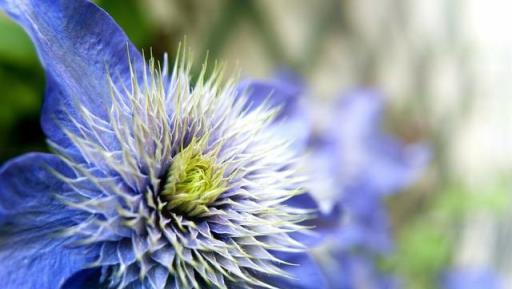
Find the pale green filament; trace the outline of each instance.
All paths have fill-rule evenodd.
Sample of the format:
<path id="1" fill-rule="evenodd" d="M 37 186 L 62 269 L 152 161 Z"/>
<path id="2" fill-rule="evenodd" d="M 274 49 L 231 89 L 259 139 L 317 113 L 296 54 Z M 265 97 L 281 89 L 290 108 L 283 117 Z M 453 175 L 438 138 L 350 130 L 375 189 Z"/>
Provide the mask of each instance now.
<path id="1" fill-rule="evenodd" d="M 203 149 L 201 144 L 193 140 L 188 146 L 180 151 L 174 158 L 168 173 L 165 186 L 161 193 L 161 197 L 167 202 L 167 210 L 191 217 L 198 216 L 208 211 L 208 205 L 215 201 L 221 193 L 227 189 L 227 183 L 224 177 L 224 171 L 223 167 L 217 164 L 215 158 L 216 152 L 204 154 Z"/>

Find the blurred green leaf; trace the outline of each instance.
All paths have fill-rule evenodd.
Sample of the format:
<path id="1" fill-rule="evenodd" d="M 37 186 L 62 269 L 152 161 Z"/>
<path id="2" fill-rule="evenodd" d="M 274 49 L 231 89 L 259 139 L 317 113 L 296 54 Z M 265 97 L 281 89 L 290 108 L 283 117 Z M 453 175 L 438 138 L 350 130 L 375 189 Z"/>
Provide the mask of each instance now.
<path id="1" fill-rule="evenodd" d="M 459 220 L 465 217 L 468 213 L 476 211 L 483 211 L 494 214 L 501 214 L 506 210 L 510 203 L 510 190 L 511 186 L 505 181 L 497 181 L 476 191 L 469 190 L 465 185 L 459 184 L 454 184 L 447 187 L 439 196 L 434 206 L 435 212 L 439 215 L 444 215 L 445 218 L 449 218 L 453 220 Z"/>
<path id="2" fill-rule="evenodd" d="M 436 288 L 437 279 L 440 272 L 449 262 L 452 254 L 453 244 L 453 240 L 445 234 L 445 228 L 441 227 L 435 226 L 427 220 L 419 220 L 410 224 L 402 232 L 397 239 L 397 246 L 395 254 L 388 258 L 383 260 L 381 264 L 384 269 L 388 271 L 393 271 L 403 277 L 406 287 L 412 289 L 427 289 Z"/>
<path id="3" fill-rule="evenodd" d="M 138 1 L 134 0 L 97 0 L 97 4 L 108 12 L 115 20 L 127 35 L 131 41 L 135 43 L 137 47 L 141 48 L 149 46 L 154 35 L 154 31 L 150 25 L 146 17 L 148 13 L 142 10 L 143 5 L 138 5 Z"/>
<path id="4" fill-rule="evenodd" d="M 42 148 L 44 144 L 44 138 L 40 132 L 40 127 L 38 122 L 43 90 L 43 85 L 42 76 L 37 71 L 38 66 L 32 66 L 36 71 L 24 70 L 17 70 L 11 67 L 0 66 L 0 86 L 5 88 L 0 99 L 0 162 L 9 158 L 27 151 L 31 148 L 35 147 Z M 19 126 L 24 124 L 28 120 L 36 120 L 35 123 L 24 129 L 19 129 Z M 30 139 L 27 143 L 21 140 Z"/>
<path id="5" fill-rule="evenodd" d="M 403 263 L 404 269 L 414 274 L 436 273 L 439 269 L 446 264 L 450 257 L 452 242 L 443 231 L 437 228 L 433 227 L 426 223 L 420 222 L 410 227 L 400 236 L 399 247 L 400 255 L 408 261 Z"/>
<path id="6" fill-rule="evenodd" d="M 462 182 L 447 184 L 441 190 L 427 209 L 421 214 L 417 215 L 415 219 L 408 221 L 398 232 L 396 253 L 382 261 L 383 268 L 402 276 L 406 284 L 406 288 L 415 289 L 426 289 L 437 288 L 439 274 L 449 268 L 458 236 L 455 228 L 463 222 L 468 214 L 473 214 L 477 212 L 485 212 L 491 214 L 500 214 L 506 211 L 510 203 L 510 183 L 507 178 L 502 178 L 482 188 L 471 188 Z"/>
<path id="7" fill-rule="evenodd" d="M 0 13 L 0 35 L 3 37 L 0 37 L 0 58 L 2 62 L 19 63 L 17 64 L 30 65 L 38 62 L 34 47 L 28 36 L 23 30 L 22 28 L 9 19 L 4 15 Z"/>

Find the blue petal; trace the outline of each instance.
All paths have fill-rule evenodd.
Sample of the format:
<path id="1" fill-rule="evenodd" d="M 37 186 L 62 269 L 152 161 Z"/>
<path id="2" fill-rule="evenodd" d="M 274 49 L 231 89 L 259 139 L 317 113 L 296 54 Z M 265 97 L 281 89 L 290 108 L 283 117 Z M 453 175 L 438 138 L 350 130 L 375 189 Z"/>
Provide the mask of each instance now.
<path id="1" fill-rule="evenodd" d="M 441 288 L 446 289 L 496 289 L 503 288 L 500 279 L 495 272 L 491 270 L 483 268 L 466 268 L 462 269 L 458 269 L 446 272 L 441 281 Z"/>
<path id="2" fill-rule="evenodd" d="M 248 101 L 246 108 L 250 110 L 262 105 L 266 100 L 271 107 L 278 107 L 282 108 L 277 118 L 281 118 L 291 113 L 294 113 L 298 106 L 300 97 L 303 91 L 303 88 L 300 83 L 287 75 L 281 74 L 270 80 L 245 80 L 240 83 L 238 87 L 239 94 L 245 93 L 248 97 Z"/>
<path id="3" fill-rule="evenodd" d="M 347 189 L 343 196 L 342 201 L 346 214 L 350 216 L 350 220 L 340 232 L 340 243 L 344 243 L 345 247 L 358 245 L 376 252 L 389 252 L 392 248 L 392 239 L 390 235 L 391 230 L 386 208 L 379 194 L 374 190 L 367 187 L 365 183 L 360 183 L 356 186 L 352 186 Z"/>
<path id="4" fill-rule="evenodd" d="M 94 289 L 105 288 L 105 286 L 101 284 L 100 280 L 101 278 L 101 268 L 88 268 L 90 269 L 85 269 L 77 272 L 67 279 L 64 284 L 59 289 Z"/>
<path id="5" fill-rule="evenodd" d="M 287 201 L 286 205 L 298 208 L 307 209 L 313 211 L 314 217 L 301 223 L 303 225 L 311 228 L 311 232 L 295 232 L 290 234 L 294 239 L 309 247 L 313 247 L 321 244 L 324 239 L 328 237 L 336 237 L 340 234 L 341 226 L 341 210 L 339 204 L 335 205 L 328 213 L 322 212 L 319 208 L 317 203 L 308 192 L 294 197 Z"/>
<path id="6" fill-rule="evenodd" d="M 250 110 L 262 105 L 265 101 L 271 107 L 280 108 L 273 128 L 276 134 L 288 140 L 292 141 L 295 148 L 300 151 L 304 149 L 310 136 L 312 127 L 311 118 L 308 112 L 303 94 L 304 90 L 300 80 L 296 76 L 291 73 L 281 73 L 270 80 L 245 80 L 240 83 L 238 87 L 239 94 L 246 94 L 248 101 L 245 107 Z"/>
<path id="7" fill-rule="evenodd" d="M 419 144 L 405 145 L 394 139 L 383 136 L 380 141 L 380 144 L 374 149 L 374 162 L 372 166 L 365 171 L 365 179 L 370 179 L 374 189 L 382 194 L 392 194 L 402 189 L 417 179 L 419 174 L 425 166 L 429 158 L 429 151 L 426 145 Z"/>
<path id="8" fill-rule="evenodd" d="M 317 263 L 308 253 L 294 253 L 292 254 L 277 254 L 277 257 L 294 265 L 288 266 L 286 271 L 293 277 L 292 279 L 288 278 L 283 278 L 273 277 L 265 281 L 279 289 L 329 289 L 328 285 L 324 275 Z"/>
<path id="9" fill-rule="evenodd" d="M 377 92 L 367 89 L 357 89 L 344 96 L 334 108 L 331 126 L 322 134 L 318 135 L 312 140 L 309 164 L 312 178 L 310 186 L 324 213 L 329 212 L 334 204 L 342 205 L 344 215 L 348 216 L 347 221 L 337 232 L 338 247 L 346 249 L 355 246 L 360 246 L 375 252 L 386 252 L 392 248 L 392 241 L 389 232 L 389 223 L 385 208 L 382 202 L 382 196 L 396 192 L 415 180 L 428 159 L 428 151 L 423 145 L 407 145 L 383 131 L 382 125 L 383 99 Z"/>
<path id="10" fill-rule="evenodd" d="M 340 163 L 342 156 L 336 142 L 332 140 L 327 140 L 315 138 L 313 143 L 310 147 L 307 156 L 307 163 L 306 172 L 309 178 L 307 187 L 311 190 L 312 194 L 317 201 L 320 211 L 325 214 L 329 214 L 339 201 L 340 196 L 343 192 L 343 186 L 342 179 L 345 168 Z"/>
<path id="11" fill-rule="evenodd" d="M 324 256 L 327 258 L 331 258 L 329 265 L 324 267 L 323 268 L 329 281 L 330 289 L 348 289 L 361 288 L 384 289 L 396 289 L 400 288 L 398 280 L 392 276 L 385 275 L 378 270 L 377 267 L 369 257 L 365 256 L 358 256 L 344 252 L 333 252 L 333 254 L 329 256 Z"/>
<path id="12" fill-rule="evenodd" d="M 318 205 L 316 201 L 312 198 L 311 194 L 307 193 L 303 193 L 293 197 L 286 201 L 286 205 L 293 207 L 311 210 L 318 210 Z"/>
<path id="13" fill-rule="evenodd" d="M 69 120 L 71 115 L 78 123 L 85 124 L 79 109 L 80 105 L 92 112 L 101 119 L 105 120 L 111 103 L 108 81 L 108 70 L 117 84 L 128 84 L 130 74 L 128 51 L 135 67 L 140 67 L 141 57 L 124 33 L 107 13 L 88 1 L 82 0 L 0 0 L 0 9 L 4 10 L 25 29 L 33 41 L 47 75 L 47 87 L 42 116 L 42 127 L 49 139 L 67 149 L 69 153 L 76 152 L 71 143 L 62 130 L 67 129 L 76 134 L 79 133 L 76 126 Z M 115 139 L 108 135 L 104 135 L 104 140 L 113 150 L 118 144 Z"/>
<path id="14" fill-rule="evenodd" d="M 55 194 L 67 195 L 69 191 L 65 185 L 48 170 L 52 168 L 63 173 L 69 173 L 63 162 L 53 155 L 35 153 L 22 156 L 5 164 L 0 170 L 0 277 L 3 289 L 56 289 L 70 276 L 77 271 L 82 269 L 92 262 L 96 251 L 94 247 L 83 247 L 79 249 L 70 245 L 71 240 L 56 236 L 62 229 L 74 225 L 80 217 L 55 198 Z"/>
<path id="15" fill-rule="evenodd" d="M 311 174 L 310 188 L 315 190 L 315 197 L 320 200 L 321 209 L 319 218 L 313 220 L 317 229 L 324 228 L 329 228 L 328 232 L 323 231 L 325 236 L 334 235 L 336 240 L 335 247 L 346 249 L 356 246 L 370 247 L 379 251 L 387 251 L 391 246 L 388 231 L 389 227 L 385 210 L 382 206 L 381 195 L 377 193 L 364 182 L 357 182 L 350 183 L 344 178 L 346 173 L 350 168 L 343 166 L 337 161 L 343 159 L 344 152 L 338 151 L 337 142 L 316 142 L 311 151 L 311 157 L 309 162 Z M 342 223 L 341 214 L 347 216 Z"/>
<path id="16" fill-rule="evenodd" d="M 349 166 L 350 162 L 337 161 L 350 156 L 350 152 L 341 151 L 337 146 L 337 142 L 326 142 L 324 143 L 317 143 L 311 152 L 312 157 L 310 162 L 313 180 L 310 184 L 311 189 L 315 190 L 316 196 L 327 209 L 321 210 L 324 216 L 329 215 L 337 219 L 328 223 L 337 224 L 338 228 L 331 228 L 331 232 L 336 233 L 337 245 L 341 248 L 349 248 L 357 245 L 381 252 L 389 251 L 392 246 L 391 239 L 389 235 L 389 224 L 381 193 L 377 190 L 368 176 L 360 172 L 353 174 L 349 171 L 354 168 Z M 344 216 L 348 216 L 342 226 L 340 216 L 333 213 L 333 208 L 341 206 Z"/>
<path id="17" fill-rule="evenodd" d="M 419 173 L 425 166 L 429 158 L 429 152 L 426 146 L 417 144 L 413 145 L 407 145 L 383 131 L 382 124 L 383 99 L 381 95 L 374 91 L 367 89 L 358 89 L 349 93 L 342 98 L 335 112 L 335 120 L 329 132 L 337 147 L 337 154 L 340 158 L 339 165 L 345 168 L 345 172 L 341 177 L 344 184 L 352 184 L 356 182 L 363 182 L 372 189 L 381 194 L 388 194 L 396 192 L 412 182 L 417 178 Z"/>

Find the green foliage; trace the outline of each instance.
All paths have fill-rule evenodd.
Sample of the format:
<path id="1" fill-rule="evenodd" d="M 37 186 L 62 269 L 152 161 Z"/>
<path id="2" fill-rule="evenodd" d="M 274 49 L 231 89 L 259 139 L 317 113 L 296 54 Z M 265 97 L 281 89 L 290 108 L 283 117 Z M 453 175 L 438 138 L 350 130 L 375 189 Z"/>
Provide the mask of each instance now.
<path id="1" fill-rule="evenodd" d="M 147 18 L 148 17 L 148 13 L 142 9 L 144 5 L 140 5 L 144 1 L 128 0 L 99 0 L 95 2 L 108 12 L 123 29 L 126 33 L 131 41 L 135 43 L 137 47 L 150 47 L 155 30 L 151 26 Z"/>
<path id="2" fill-rule="evenodd" d="M 28 36 L 22 29 L 20 26 L 0 14 L 0 61 L 3 63 L 7 62 L 16 65 L 28 66 L 33 65 L 37 65 L 37 59 L 33 45 Z"/>
<path id="3" fill-rule="evenodd" d="M 449 263 L 453 247 L 453 241 L 451 237 L 444 232 L 446 228 L 434 224 L 427 220 L 419 220 L 408 225 L 398 237 L 397 242 L 397 252 L 390 259 L 385 261 L 385 266 L 391 267 L 403 277 L 406 284 L 406 288 L 417 289 L 426 289 L 435 288 L 436 279 L 441 270 Z"/>
<path id="4" fill-rule="evenodd" d="M 385 269 L 396 273 L 404 279 L 405 288 L 416 289 L 428 289 L 437 288 L 438 284 L 439 274 L 449 267 L 455 251 L 458 233 L 457 228 L 464 220 L 467 215 L 479 212 L 485 212 L 491 214 L 500 214 L 504 212 L 510 202 L 509 192 L 510 184 L 504 181 L 496 181 L 496 182 L 476 191 L 460 183 L 446 185 L 445 189 L 436 195 L 431 205 L 425 212 L 416 215 L 414 219 L 406 223 L 399 231 L 397 235 L 397 245 L 396 252 L 389 258 L 383 260 L 382 265 Z"/>
<path id="5" fill-rule="evenodd" d="M 481 211 L 496 214 L 501 214 L 506 210 L 510 202 L 509 191 L 511 187 L 506 181 L 499 180 L 481 189 L 475 190 L 470 190 L 461 184 L 456 184 L 449 187 L 442 193 L 439 196 L 435 205 L 437 213 L 453 220 L 459 220 L 465 217 L 468 212 Z"/>
<path id="6" fill-rule="evenodd" d="M 44 142 L 38 120 L 44 86 L 43 81 L 44 77 L 33 46 L 29 38 L 19 26 L 4 16 L 0 15 L 0 61 L 0 85 L 3 89 L 0 98 L 0 163 L 14 156 L 33 150 L 44 150 Z"/>

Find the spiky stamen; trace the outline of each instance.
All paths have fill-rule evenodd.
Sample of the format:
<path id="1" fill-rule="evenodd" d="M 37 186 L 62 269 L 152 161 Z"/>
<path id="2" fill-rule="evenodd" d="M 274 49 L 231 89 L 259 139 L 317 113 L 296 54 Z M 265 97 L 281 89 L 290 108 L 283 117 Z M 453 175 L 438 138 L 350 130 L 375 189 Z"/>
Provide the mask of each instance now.
<path id="1" fill-rule="evenodd" d="M 206 137 L 200 141 L 193 139 L 187 147 L 183 149 L 173 158 L 171 166 L 167 176 L 166 183 L 160 195 L 163 200 L 167 202 L 166 209 L 169 211 L 174 211 L 190 217 L 194 217 L 208 212 L 207 206 L 215 201 L 221 193 L 227 190 L 227 183 L 224 177 L 224 168 L 220 165 L 216 163 L 216 151 L 204 153 Z"/>

